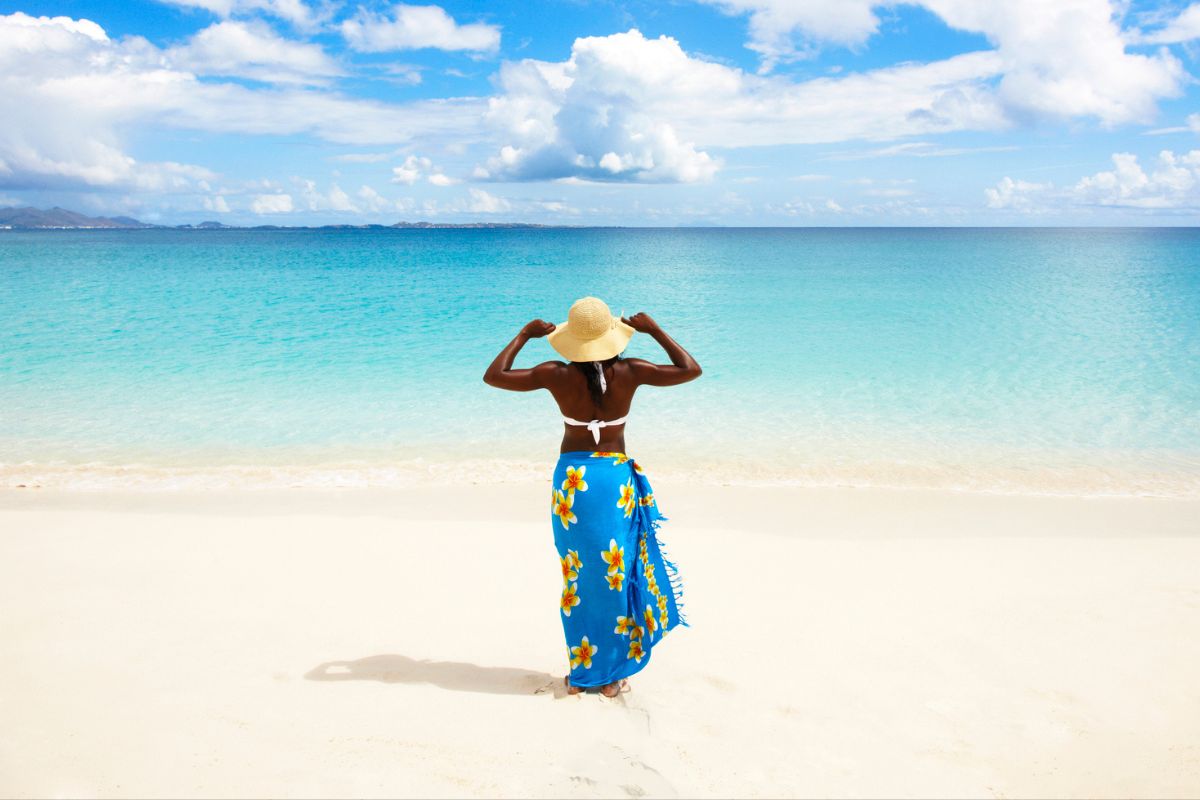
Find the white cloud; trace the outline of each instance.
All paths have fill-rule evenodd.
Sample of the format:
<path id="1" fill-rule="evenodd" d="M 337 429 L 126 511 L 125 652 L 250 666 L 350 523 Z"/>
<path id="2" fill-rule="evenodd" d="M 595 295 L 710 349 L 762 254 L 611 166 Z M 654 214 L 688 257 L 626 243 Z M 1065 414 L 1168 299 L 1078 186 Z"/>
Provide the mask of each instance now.
<path id="1" fill-rule="evenodd" d="M 163 3 L 186 8 L 203 9 L 223 18 L 238 15 L 264 13 L 289 22 L 298 28 L 309 30 L 314 29 L 328 17 L 332 8 L 328 8 L 322 13 L 315 13 L 309 5 L 301 0 L 158 0 Z"/>
<path id="2" fill-rule="evenodd" d="M 1121 152 L 1112 156 L 1115 169 L 1082 178 L 1071 191 L 1081 202 L 1099 205 L 1163 208 L 1194 207 L 1200 204 L 1200 149 L 1176 156 L 1172 151 L 1164 150 L 1159 153 L 1156 166 L 1148 175 L 1139 164 L 1136 155 Z"/>
<path id="3" fill-rule="evenodd" d="M 1052 184 L 1046 183 L 1042 184 L 1012 179 L 1006 176 L 995 187 L 985 189 L 985 196 L 988 207 L 996 209 L 1010 208 L 1015 209 L 1026 209 L 1032 206 L 1032 198 L 1037 194 L 1051 188 Z"/>
<path id="4" fill-rule="evenodd" d="M 1167 127 L 1146 131 L 1145 135 L 1158 135 L 1189 132 L 1200 133 L 1200 113 L 1192 113 L 1186 119 L 1184 125 Z"/>
<path id="5" fill-rule="evenodd" d="M 636 29 L 623 34 L 576 39 L 569 62 L 555 63 L 529 60 L 503 66 L 500 81 L 506 93 L 491 101 L 487 119 L 514 138 L 514 144 L 505 145 L 479 174 L 498 179 L 546 179 L 573 176 L 597 180 L 627 180 L 651 182 L 689 182 L 710 179 L 720 164 L 708 154 L 697 150 L 692 142 L 682 141 L 671 123 L 654 109 L 656 99 L 680 92 L 692 99 L 713 79 L 725 83 L 737 78 L 726 67 L 690 59 L 672 38 L 646 39 Z"/>
<path id="6" fill-rule="evenodd" d="M 311 211 L 355 212 L 359 210 L 347 193 L 336 184 L 332 184 L 328 192 L 321 192 L 315 181 L 297 178 L 293 180 L 297 185 L 306 210 Z"/>
<path id="7" fill-rule="evenodd" d="M 1108 125 L 1151 119 L 1159 98 L 1177 96 L 1186 75 L 1180 62 L 1166 51 L 1149 56 L 1125 52 L 1125 38 L 1116 20 L 1118 9 L 1111 0 L 1009 0 L 1000 3 L 977 0 L 917 0 L 917 4 L 938 15 L 950 27 L 984 35 L 996 46 L 997 70 L 1002 76 L 995 95 L 1010 112 L 1062 117 L 1091 116 Z M 871 8 L 890 4 L 868 0 L 708 0 L 729 12 L 750 14 L 750 47 L 762 53 L 766 70 L 777 61 L 798 57 L 816 43 L 860 44 L 879 27 Z M 1190 26 L 1196 6 L 1181 15 Z"/>
<path id="8" fill-rule="evenodd" d="M 428 158 L 409 155 L 402 165 L 393 168 L 392 182 L 407 185 L 412 185 L 420 179 L 421 175 L 432 167 L 432 162 Z"/>
<path id="9" fill-rule="evenodd" d="M 345 75 L 344 70 L 317 45 L 284 39 L 262 22 L 224 21 L 203 29 L 191 38 L 186 45 L 169 49 L 164 54 L 171 66 L 203 75 L 238 76 L 267 82 L 293 84 L 328 84 L 330 79 Z"/>
<path id="10" fill-rule="evenodd" d="M 108 42 L 109 38 L 103 28 L 93 21 L 82 19 L 78 20 L 63 16 L 51 17 L 35 17 L 19 12 L 6 16 L 0 16 L 4 26 L 0 29 L 0 41 L 5 45 L 5 49 L 30 50 L 45 50 L 55 54 L 70 52 L 78 49 L 80 44 L 75 36 L 80 36 L 95 42 Z"/>
<path id="11" fill-rule="evenodd" d="M 511 209 L 511 205 L 508 200 L 490 194 L 482 189 L 472 188 L 468 190 L 470 199 L 466 210 L 475 213 L 484 213 L 488 214 L 505 212 Z"/>
<path id="12" fill-rule="evenodd" d="M 795 199 L 777 204 L 768 203 L 763 207 L 764 211 L 770 214 L 778 214 L 791 217 L 837 214 L 845 213 L 846 209 L 836 201 L 831 198 L 827 198 L 823 200 L 813 199 Z"/>
<path id="13" fill-rule="evenodd" d="M 78 84 L 88 78 L 78 72 L 122 71 L 126 66 L 124 59 L 97 58 L 96 53 L 110 53 L 116 46 L 99 26 L 89 21 L 29 16 L 21 13 L 0 17 L 0 118 L 6 120 L 0 128 L 0 186 L 15 188 L 110 188 L 159 192 L 186 190 L 216 175 L 203 167 L 173 162 L 142 163 L 122 152 L 109 119 L 112 104 L 121 100 L 100 92 L 87 92 Z M 147 46 L 141 39 L 129 44 L 126 55 L 131 60 L 138 58 Z M 141 98 L 129 96 L 129 103 L 138 104 Z M 53 86 L 50 92 L 42 91 L 44 83 Z M 79 95 L 79 102 L 65 101 Z"/>
<path id="14" fill-rule="evenodd" d="M 1165 50 L 1152 56 L 1127 53 L 1107 0 L 1064 0 L 1050 5 L 1031 0 L 991 4 L 954 0 L 925 0 L 921 2 L 955 28 L 984 33 L 997 47 L 924 64 L 907 63 L 861 73 L 796 82 L 777 77 L 761 77 L 689 55 L 670 37 L 648 40 L 637 31 L 577 39 L 567 62 L 526 61 L 503 64 L 499 80 L 502 93 L 490 101 L 487 120 L 508 139 L 474 175 L 495 180 L 562 179 L 687 182 L 709 178 L 720 165 L 704 148 L 893 139 L 962 130 L 1002 130 L 1029 116 L 1094 117 L 1105 125 L 1150 119 L 1160 98 L 1179 95 L 1185 76 L 1180 62 Z M 972 150 L 908 142 L 871 155 L 949 156 Z M 821 10 L 822 3 L 795 2 L 786 6 Z M 869 33 L 873 22 L 841 29 Z M 785 5 L 766 2 L 774 14 Z"/>
<path id="15" fill-rule="evenodd" d="M 1018 146 L 960 147 L 948 147 L 926 141 L 906 142 L 874 149 L 831 153 L 820 160 L 838 161 L 862 160 L 876 158 L 905 156 L 922 158 L 929 157 L 945 157 L 984 152 L 1001 152 L 1018 150 Z"/>
<path id="16" fill-rule="evenodd" d="M 387 81 L 404 86 L 413 86 L 421 84 L 423 80 L 422 73 L 423 67 L 418 65 L 398 63 L 388 63 L 384 64 L 365 64 L 359 65 L 379 72 L 379 79 Z"/>
<path id="17" fill-rule="evenodd" d="M 821 78 L 797 84 L 780 78 L 763 78 L 687 55 L 673 38 L 646 39 L 636 29 L 617 35 L 576 39 L 568 62 L 522 61 L 503 65 L 500 75 L 501 95 L 491 99 L 486 120 L 510 139 L 476 176 L 517 180 L 573 177 L 595 181 L 688 182 L 710 179 L 720 163 L 700 147 L 712 145 L 727 147 L 832 142 L 858 138 L 885 139 L 953 130 L 1002 128 L 1008 123 L 984 82 L 997 73 L 999 62 L 992 53 L 967 54 L 927 65 L 906 65 L 838 78 Z"/>
<path id="18" fill-rule="evenodd" d="M 432 185 L 443 187 L 455 184 L 459 181 L 443 174 L 440 169 L 435 167 L 431 159 L 410 154 L 401 165 L 393 168 L 392 182 L 411 186 L 417 182 L 423 177 Z"/>
<path id="19" fill-rule="evenodd" d="M 921 224 L 928 224 L 928 220 L 935 217 L 961 219 L 966 210 L 953 206 L 941 206 L 935 209 L 922 205 L 909 198 L 890 198 L 875 202 L 847 204 L 830 198 L 823 200 L 811 199 L 794 199 L 783 203 L 766 203 L 761 208 L 762 213 L 769 215 L 796 218 L 807 218 L 821 223 L 846 224 L 855 218 L 862 220 L 884 220 L 900 218 L 915 218 L 921 220 Z"/>
<path id="20" fill-rule="evenodd" d="M 493 52 L 500 46 L 500 30 L 498 26 L 482 23 L 459 24 L 438 5 L 418 6 L 400 3 L 392 7 L 390 14 L 379 14 L 360 7 L 356 16 L 343 22 L 341 26 L 342 33 L 351 48 L 361 52 L 378 52 L 430 48 L 453 51 Z"/>
<path id="21" fill-rule="evenodd" d="M 581 210 L 577 208 L 560 201 L 539 201 L 534 204 L 536 208 L 556 214 L 561 214 L 578 215 Z"/>
<path id="22" fill-rule="evenodd" d="M 981 33 L 994 43 L 1004 63 L 1004 75 L 996 92 L 1008 107 L 1042 115 L 1066 117 L 1091 116 L 1108 125 L 1152 119 L 1158 98 L 1176 96 L 1186 75 L 1180 62 L 1164 50 L 1152 56 L 1128 53 L 1110 0 L 1058 0 L 1052 4 L 1036 0 L 1010 0 L 1004 3 L 978 3 L 971 0 L 924 0 L 924 4 L 955 28 Z"/>
<path id="23" fill-rule="evenodd" d="M 1200 38 L 1200 3 L 1193 3 L 1162 28 L 1148 33 L 1137 31 L 1128 38 L 1134 43 L 1147 44 L 1169 44 L 1185 42 Z"/>
<path id="24" fill-rule="evenodd" d="M 1153 209 L 1200 209 L 1200 149 L 1178 155 L 1166 149 L 1158 154 L 1157 163 L 1148 174 L 1133 153 L 1117 153 L 1112 155 L 1113 169 L 1084 177 L 1072 186 L 1059 188 L 1050 183 L 1030 183 L 1005 177 L 996 186 L 985 190 L 988 206 L 993 208 L 1025 210 L 1073 206 L 1096 206 Z"/>
<path id="25" fill-rule="evenodd" d="M 365 209 L 372 212 L 378 213 L 392 208 L 393 204 L 370 186 L 362 185 L 356 194 Z"/>
<path id="26" fill-rule="evenodd" d="M 122 151 L 123 132 L 161 126 L 222 133 L 258 134 L 309 134 L 328 141 L 361 145 L 406 143 L 419 136 L 469 135 L 478 129 L 483 100 L 432 100 L 400 105 L 353 99 L 332 92 L 300 88 L 252 89 L 236 84 L 199 80 L 194 73 L 173 67 L 166 53 L 138 36 L 113 41 L 93 21 L 30 16 L 18 13 L 0 17 L 0 119 L 0 188 L 105 188 L 181 192 L 214 175 L 204 167 L 168 162 L 143 164 Z"/>
<path id="27" fill-rule="evenodd" d="M 779 61 L 791 61 L 811 53 L 813 48 L 808 43 L 797 45 L 794 36 L 798 31 L 814 42 L 827 42 L 848 46 L 860 45 L 878 30 L 879 20 L 871 9 L 880 3 L 870 0 L 701 0 L 731 15 L 749 15 L 749 48 L 759 53 L 762 59 L 762 72 L 770 71 Z"/>
<path id="28" fill-rule="evenodd" d="M 351 200 L 348 194 L 335 184 L 331 188 L 328 196 L 329 206 L 332 211 L 357 212 L 358 208 Z"/>
<path id="29" fill-rule="evenodd" d="M 290 213 L 294 211 L 294 205 L 292 196 L 283 192 L 278 194 L 269 194 L 257 195 L 251 205 L 251 210 L 256 214 L 260 215 Z"/>
<path id="30" fill-rule="evenodd" d="M 228 213 L 230 209 L 224 197 L 220 195 L 216 195 L 211 197 L 204 197 L 202 201 L 204 209 L 218 213 Z"/>
<path id="31" fill-rule="evenodd" d="M 346 163 L 376 163 L 388 160 L 393 157 L 394 153 L 389 152 L 381 153 L 350 153 L 340 154 L 332 157 L 331 160 Z"/>
<path id="32" fill-rule="evenodd" d="M 509 212 L 534 213 L 550 210 L 566 213 L 574 213 L 570 206 L 549 204 L 539 200 L 499 197 L 479 188 L 469 187 L 465 195 L 457 195 L 441 200 L 430 198 L 417 202 L 410 198 L 404 198 L 396 202 L 399 211 L 414 211 L 420 215 L 433 216 L 480 214 L 492 215 Z"/>

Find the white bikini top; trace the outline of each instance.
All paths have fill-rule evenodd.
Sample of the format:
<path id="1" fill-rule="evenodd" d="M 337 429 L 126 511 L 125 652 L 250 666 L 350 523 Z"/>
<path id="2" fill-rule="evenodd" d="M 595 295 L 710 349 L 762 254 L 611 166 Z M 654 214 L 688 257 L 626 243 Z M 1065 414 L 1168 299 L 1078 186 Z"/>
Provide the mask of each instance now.
<path id="1" fill-rule="evenodd" d="M 598 444 L 600 436 L 600 428 L 610 426 L 624 424 L 627 418 L 626 416 L 613 420 L 606 421 L 595 419 L 588 421 L 582 421 L 564 416 L 564 422 L 569 425 L 584 426 L 588 428 L 592 433 L 595 443 Z M 600 381 L 602 393 L 606 392 L 607 386 L 603 370 L 597 362 L 596 366 Z"/>
<path id="2" fill-rule="evenodd" d="M 627 417 L 622 417 L 618 419 L 607 421 L 595 419 L 588 421 L 580 421 L 564 416 L 564 420 L 568 425 L 585 426 L 592 432 L 595 443 L 599 444 L 600 432 L 600 428 L 610 426 L 624 424 Z"/>

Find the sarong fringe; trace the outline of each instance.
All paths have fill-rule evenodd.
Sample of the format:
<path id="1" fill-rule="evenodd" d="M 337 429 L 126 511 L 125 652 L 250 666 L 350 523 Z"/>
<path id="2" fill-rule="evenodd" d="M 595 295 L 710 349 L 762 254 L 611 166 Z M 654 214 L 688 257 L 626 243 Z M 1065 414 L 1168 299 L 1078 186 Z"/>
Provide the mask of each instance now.
<path id="1" fill-rule="evenodd" d="M 649 520 L 649 525 L 656 542 L 666 568 L 669 583 L 675 603 L 678 622 L 686 627 L 691 627 L 686 619 L 682 584 L 676 564 L 669 556 L 668 548 L 659 536 L 660 524 L 665 521 L 670 521 L 668 517 L 660 515 Z"/>

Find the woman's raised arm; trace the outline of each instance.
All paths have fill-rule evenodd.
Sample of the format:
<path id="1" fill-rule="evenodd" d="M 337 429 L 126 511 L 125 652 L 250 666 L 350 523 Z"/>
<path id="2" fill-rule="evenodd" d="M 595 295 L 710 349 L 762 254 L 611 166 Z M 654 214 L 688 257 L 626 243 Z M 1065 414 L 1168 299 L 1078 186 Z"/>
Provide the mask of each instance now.
<path id="1" fill-rule="evenodd" d="M 702 369 L 693 357 L 671 337 L 663 331 L 651 317 L 642 311 L 622 321 L 638 331 L 649 335 L 661 345 L 671 360 L 672 365 L 657 365 L 643 359 L 632 358 L 627 360 L 638 383 L 655 386 L 668 386 L 681 384 L 693 380 L 702 374 Z"/>
<path id="2" fill-rule="evenodd" d="M 542 337 L 553 331 L 556 326 L 552 323 L 537 319 L 525 325 L 513 339 L 495 358 L 484 374 L 483 380 L 486 384 L 511 391 L 530 391 L 548 386 L 549 377 L 562 365 L 556 361 L 544 362 L 530 369 L 511 369 L 517 354 L 529 339 Z"/>

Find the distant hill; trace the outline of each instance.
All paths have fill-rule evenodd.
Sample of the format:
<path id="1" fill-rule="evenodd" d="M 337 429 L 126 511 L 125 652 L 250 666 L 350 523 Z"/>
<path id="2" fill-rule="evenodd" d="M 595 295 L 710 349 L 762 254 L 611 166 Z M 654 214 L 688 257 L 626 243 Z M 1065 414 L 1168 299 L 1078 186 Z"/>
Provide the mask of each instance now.
<path id="1" fill-rule="evenodd" d="M 417 222 L 409 222 L 403 221 L 389 227 L 407 229 L 460 229 L 464 228 L 495 229 L 555 228 L 564 226 L 527 223 L 484 222 L 472 223 L 439 223 L 423 221 Z"/>
<path id="2" fill-rule="evenodd" d="M 185 224 L 174 226 L 178 229 L 185 230 L 218 230 L 229 229 L 233 227 L 216 221 L 205 221 L 195 225 L 189 224 Z"/>
<path id="3" fill-rule="evenodd" d="M 51 228 L 55 229 L 104 228 L 149 228 L 154 226 L 129 217 L 93 217 L 57 207 L 47 210 L 38 209 L 31 207 L 0 208 L 0 226 L 5 227 L 27 229 L 39 229 Z"/>
<path id="4" fill-rule="evenodd" d="M 29 207 L 0 208 L 0 229 L 144 229 L 169 227 L 145 223 L 131 217 L 92 217 L 58 207 L 46 210 Z M 187 224 L 172 226 L 177 229 L 188 230 L 302 230 L 325 229 L 366 230 L 391 229 L 528 229 L 570 227 L 575 226 L 547 225 L 532 223 L 498 222 L 449 223 L 421 221 L 417 222 L 404 221 L 388 226 L 377 224 L 336 224 L 317 226 L 291 226 L 261 225 L 248 228 L 241 226 L 231 226 L 215 221 L 206 221 L 198 224 Z"/>

